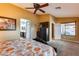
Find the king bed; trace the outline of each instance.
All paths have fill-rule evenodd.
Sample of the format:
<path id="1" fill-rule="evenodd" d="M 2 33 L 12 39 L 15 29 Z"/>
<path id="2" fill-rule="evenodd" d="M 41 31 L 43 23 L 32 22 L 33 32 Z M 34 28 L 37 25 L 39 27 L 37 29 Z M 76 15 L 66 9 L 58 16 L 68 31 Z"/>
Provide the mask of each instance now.
<path id="1" fill-rule="evenodd" d="M 16 40 L 10 40 L 0 41 L 0 56 L 56 56 L 56 53 L 53 47 L 47 45 L 33 40 L 23 39 L 20 39 Z"/>

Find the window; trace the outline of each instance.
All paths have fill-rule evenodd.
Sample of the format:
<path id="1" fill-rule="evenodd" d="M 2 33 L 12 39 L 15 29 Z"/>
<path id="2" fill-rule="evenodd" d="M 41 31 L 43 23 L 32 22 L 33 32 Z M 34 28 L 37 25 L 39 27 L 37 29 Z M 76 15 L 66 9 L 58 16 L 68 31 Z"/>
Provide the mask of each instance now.
<path id="1" fill-rule="evenodd" d="M 61 34 L 66 35 L 75 35 L 75 22 L 73 23 L 69 23 L 61 24 Z"/>

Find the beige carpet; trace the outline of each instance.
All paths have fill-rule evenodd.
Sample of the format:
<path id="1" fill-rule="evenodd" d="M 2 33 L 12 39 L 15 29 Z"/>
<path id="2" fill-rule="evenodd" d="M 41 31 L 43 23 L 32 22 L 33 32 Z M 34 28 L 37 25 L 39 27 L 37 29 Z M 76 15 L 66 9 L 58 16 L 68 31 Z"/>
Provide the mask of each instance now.
<path id="1" fill-rule="evenodd" d="M 79 44 L 77 43 L 69 42 L 67 41 L 55 40 L 51 42 L 49 42 L 49 46 L 50 45 L 57 48 L 57 55 L 60 56 L 79 56 Z"/>

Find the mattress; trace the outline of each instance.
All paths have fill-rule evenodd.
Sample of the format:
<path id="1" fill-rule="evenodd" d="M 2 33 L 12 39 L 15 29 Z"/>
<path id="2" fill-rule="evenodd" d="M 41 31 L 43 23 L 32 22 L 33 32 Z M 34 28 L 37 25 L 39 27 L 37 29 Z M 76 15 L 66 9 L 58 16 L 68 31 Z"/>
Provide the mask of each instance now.
<path id="1" fill-rule="evenodd" d="M 55 50 L 51 47 L 42 43 L 32 40 L 26 39 L 18 39 L 16 40 L 10 40 L 0 41 L 0 56 L 56 56 L 56 54 Z"/>

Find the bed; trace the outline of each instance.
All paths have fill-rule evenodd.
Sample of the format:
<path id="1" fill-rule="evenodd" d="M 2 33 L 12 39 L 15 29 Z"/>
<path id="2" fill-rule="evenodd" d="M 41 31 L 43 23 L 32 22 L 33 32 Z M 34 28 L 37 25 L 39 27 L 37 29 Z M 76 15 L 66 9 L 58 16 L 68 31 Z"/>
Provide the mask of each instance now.
<path id="1" fill-rule="evenodd" d="M 56 54 L 55 50 L 51 47 L 47 45 L 33 40 L 23 39 L 19 39 L 17 40 L 10 40 L 0 41 L 0 56 L 56 56 Z"/>

